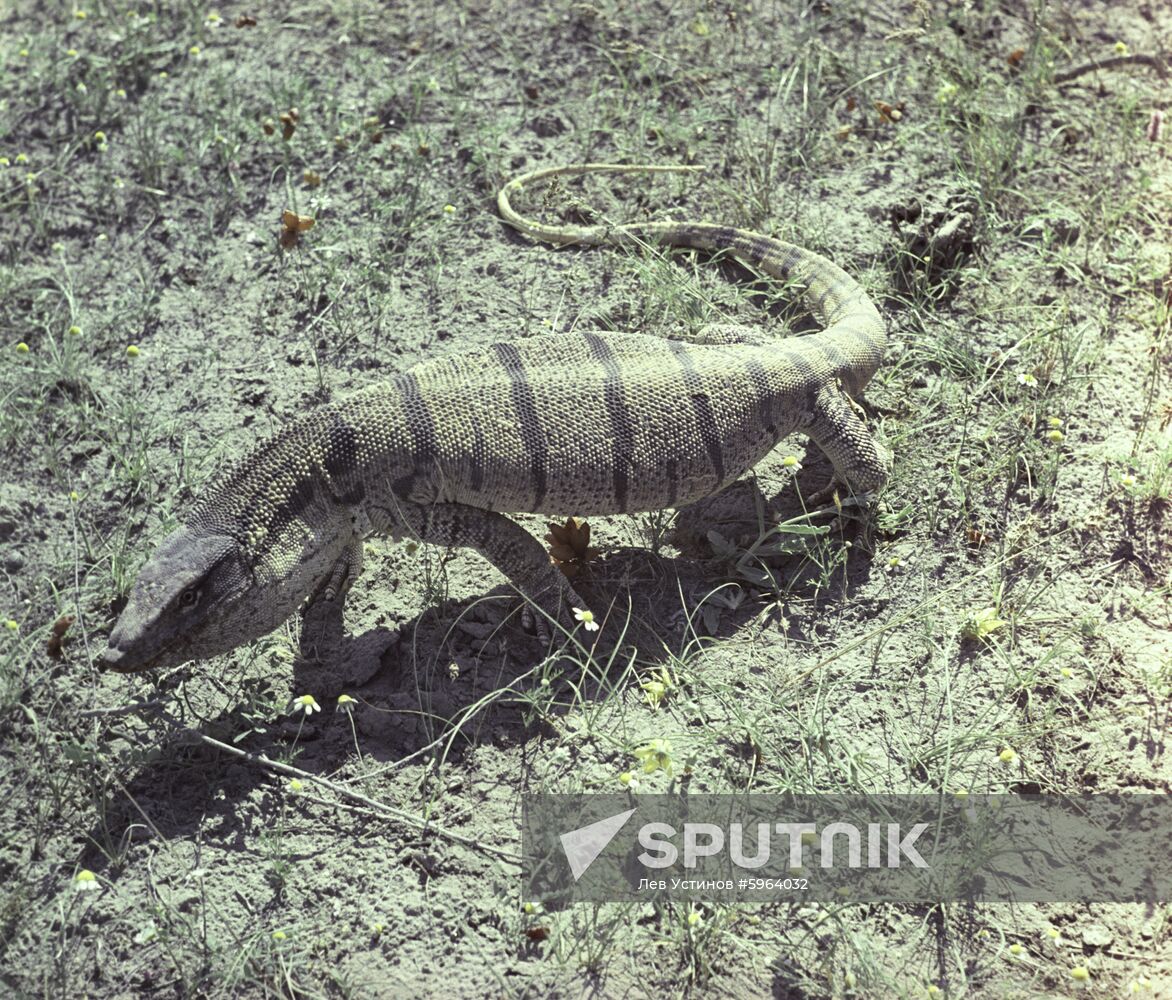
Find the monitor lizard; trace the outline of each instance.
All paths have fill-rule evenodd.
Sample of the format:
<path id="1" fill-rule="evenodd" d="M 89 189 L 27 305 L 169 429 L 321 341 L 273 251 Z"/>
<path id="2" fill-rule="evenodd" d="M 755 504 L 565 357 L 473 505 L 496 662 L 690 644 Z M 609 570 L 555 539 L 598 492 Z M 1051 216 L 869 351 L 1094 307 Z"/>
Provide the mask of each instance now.
<path id="1" fill-rule="evenodd" d="M 538 541 L 507 514 L 525 512 L 589 515 L 624 514 L 680 507 L 717 493 L 762 459 L 784 437 L 798 430 L 809 435 L 832 461 L 837 479 L 858 493 L 879 488 L 887 476 L 888 456 L 851 405 L 877 370 L 886 344 L 883 319 L 862 287 L 836 264 L 809 250 L 749 231 L 703 222 L 655 222 L 616 226 L 547 226 L 518 215 L 509 197 L 542 178 L 586 173 L 691 172 L 695 167 L 583 164 L 531 172 L 508 182 L 498 194 L 503 219 L 529 238 L 560 244 L 654 243 L 728 254 L 774 278 L 800 286 L 806 307 L 825 324 L 822 333 L 775 339 L 747 326 L 706 327 L 694 343 L 610 330 L 554 333 L 498 343 L 424 362 L 349 396 L 292 419 L 204 488 L 178 529 L 168 536 L 141 570 L 111 634 L 101 662 L 120 673 L 174 665 L 227 652 L 276 628 L 310 599 L 341 600 L 362 566 L 363 538 L 379 533 L 478 550 L 552 619 L 574 626 L 566 611 L 584 603 Z"/>

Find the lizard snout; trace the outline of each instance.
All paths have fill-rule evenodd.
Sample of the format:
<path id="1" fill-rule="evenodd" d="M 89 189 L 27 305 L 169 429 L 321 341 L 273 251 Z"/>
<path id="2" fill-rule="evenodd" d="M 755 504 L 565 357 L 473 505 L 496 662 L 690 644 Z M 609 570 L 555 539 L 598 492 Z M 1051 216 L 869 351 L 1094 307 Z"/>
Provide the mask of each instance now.
<path id="1" fill-rule="evenodd" d="M 111 642 L 98 658 L 103 669 L 118 672 L 131 672 L 134 668 L 128 661 L 126 651 L 119 648 Z"/>

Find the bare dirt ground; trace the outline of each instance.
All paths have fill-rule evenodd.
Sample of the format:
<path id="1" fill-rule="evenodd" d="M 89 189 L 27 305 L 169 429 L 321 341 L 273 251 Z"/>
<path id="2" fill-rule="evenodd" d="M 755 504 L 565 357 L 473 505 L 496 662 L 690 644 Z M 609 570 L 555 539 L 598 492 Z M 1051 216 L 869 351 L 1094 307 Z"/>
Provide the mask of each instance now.
<path id="1" fill-rule="evenodd" d="M 639 774 L 640 790 L 1169 792 L 1170 622 L 1172 123 L 1159 128 L 1172 88 L 1157 57 L 1172 50 L 1172 13 L 1161 3 L 553 2 L 381 3 L 18 3 L 0 12 L 0 979 L 15 996 L 969 997 L 1172 996 L 1172 912 L 1167 905 L 936 905 L 579 906 L 548 914 L 521 898 L 516 865 L 522 790 L 617 790 L 649 740 L 667 740 L 675 769 Z M 701 217 L 772 233 L 830 256 L 864 283 L 889 321 L 892 349 L 868 393 L 869 419 L 896 456 L 891 482 L 872 508 L 847 507 L 830 532 L 797 539 L 757 512 L 755 491 L 792 512 L 829 477 L 825 460 L 801 437 L 781 447 L 721 515 L 591 519 L 599 554 L 579 582 L 603 622 L 597 648 L 547 658 L 515 622 L 516 593 L 477 556 L 374 540 L 346 615 L 374 673 L 339 710 L 297 654 L 297 622 L 215 661 L 133 678 L 101 673 L 95 659 L 139 567 L 215 469 L 294 415 L 427 358 L 554 329 L 633 329 L 681 338 L 725 317 L 787 334 L 785 295 L 745 273 L 694 255 L 548 249 L 509 232 L 495 214 L 495 191 L 521 170 L 583 161 L 705 164 L 700 179 L 610 179 L 534 193 L 525 208 L 547 220 L 576 219 L 575 198 L 614 220 Z M 290 248 L 279 246 L 285 209 L 317 220 Z M 255 754 L 332 781 L 330 786 L 258 763 Z M 326 707 L 307 719 L 289 702 L 309 693 Z"/>

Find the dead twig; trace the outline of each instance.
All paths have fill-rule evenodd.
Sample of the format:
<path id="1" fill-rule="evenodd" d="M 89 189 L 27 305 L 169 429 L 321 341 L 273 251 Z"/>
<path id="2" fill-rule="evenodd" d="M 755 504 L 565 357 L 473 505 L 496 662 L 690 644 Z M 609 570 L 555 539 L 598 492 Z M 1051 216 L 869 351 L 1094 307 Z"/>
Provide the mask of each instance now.
<path id="1" fill-rule="evenodd" d="M 1139 65 L 1151 67 L 1161 79 L 1167 79 L 1168 73 L 1165 61 L 1159 57 L 1141 54 L 1126 54 L 1092 61 L 1054 75 L 1054 84 L 1067 83 L 1081 76 L 1100 70 L 1112 69 L 1130 65 Z"/>

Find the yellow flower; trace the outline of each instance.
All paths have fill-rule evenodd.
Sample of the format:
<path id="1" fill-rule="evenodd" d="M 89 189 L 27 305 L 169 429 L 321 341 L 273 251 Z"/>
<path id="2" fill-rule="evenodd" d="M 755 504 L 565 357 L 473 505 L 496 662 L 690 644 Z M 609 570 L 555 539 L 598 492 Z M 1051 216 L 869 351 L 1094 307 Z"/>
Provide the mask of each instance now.
<path id="1" fill-rule="evenodd" d="M 347 711 L 351 711 L 350 706 L 358 703 L 357 700 L 347 694 L 342 694 L 337 699 L 336 706 L 336 710 L 343 709 Z"/>
<path id="2" fill-rule="evenodd" d="M 16 351 L 21 354 L 25 354 L 29 353 L 30 349 L 28 344 L 24 342 L 20 342 L 15 345 Z"/>
<path id="3" fill-rule="evenodd" d="M 22 58 L 28 58 L 29 54 L 29 50 L 25 48 L 19 50 L 18 55 Z"/>
<path id="4" fill-rule="evenodd" d="M 623 786 L 633 790 L 638 787 L 638 778 L 629 771 L 624 771 L 619 774 L 618 779 Z"/>
<path id="5" fill-rule="evenodd" d="M 695 927 L 701 925 L 703 921 L 702 915 L 698 910 L 692 909 L 687 916 L 687 923 L 689 927 Z"/>
<path id="6" fill-rule="evenodd" d="M 1037 377 L 1031 373 L 1026 372 L 1017 374 L 1017 381 L 1022 385 L 1032 388 L 1037 387 L 1038 383 Z"/>
<path id="7" fill-rule="evenodd" d="M 19 628 L 19 623 L 15 620 L 10 618 L 5 621 L 5 628 L 11 631 L 17 631 Z"/>
<path id="8" fill-rule="evenodd" d="M 1055 429 L 1048 431 L 1046 436 L 1049 441 L 1053 443 L 1059 443 L 1064 440 L 1064 435 L 1062 431 Z"/>
<path id="9" fill-rule="evenodd" d="M 138 346 L 132 344 L 127 347 L 126 351 L 127 357 L 135 358 L 139 356 L 141 352 Z"/>
<path id="10" fill-rule="evenodd" d="M 5 167 L 9 166 L 11 162 L 7 156 L 0 156 L 0 165 Z"/>
<path id="11" fill-rule="evenodd" d="M 96 142 L 103 143 L 107 141 L 107 136 L 105 132 L 101 130 L 96 130 L 93 137 Z"/>
<path id="12" fill-rule="evenodd" d="M 675 687 L 673 679 L 666 667 L 653 674 L 652 678 L 640 684 L 640 688 L 645 694 L 646 701 L 653 709 L 657 709 L 661 703 Z"/>
<path id="13" fill-rule="evenodd" d="M 70 57 L 78 57 L 78 52 L 75 48 L 70 48 L 66 50 L 66 55 Z"/>
<path id="14" fill-rule="evenodd" d="M 285 932 L 280 930 L 272 932 L 271 936 L 272 940 L 278 942 L 286 940 L 287 936 Z"/>
<path id="15" fill-rule="evenodd" d="M 1008 953 L 1015 958 L 1025 954 L 1026 949 L 1019 943 L 1014 943 L 1008 947 Z"/>
<path id="16" fill-rule="evenodd" d="M 636 749 L 633 755 L 643 763 L 643 772 L 649 774 L 661 768 L 670 779 L 673 775 L 673 760 L 671 754 L 671 744 L 668 740 L 654 739 L 644 746 Z"/>
<path id="17" fill-rule="evenodd" d="M 212 10 L 205 16 L 205 20 L 212 24 L 216 24 L 222 20 L 221 16 L 218 11 Z"/>
<path id="18" fill-rule="evenodd" d="M 785 457 L 782 462 L 782 468 L 791 469 L 796 472 L 801 470 L 802 467 L 800 462 L 797 457 L 791 454 Z"/>
<path id="19" fill-rule="evenodd" d="M 1007 747 L 1002 749 L 998 755 L 1000 762 L 1007 765 L 1013 763 L 1017 758 L 1017 753 L 1011 748 Z"/>
<path id="20" fill-rule="evenodd" d="M 1115 43 L 1114 49 L 1117 54 L 1121 56 L 1127 55 L 1129 50 L 1127 44 L 1121 40 Z"/>
<path id="21" fill-rule="evenodd" d="M 291 778 L 288 785 L 291 792 L 298 793 L 304 790 L 304 784 L 300 779 L 296 778 Z"/>
<path id="22" fill-rule="evenodd" d="M 81 335 L 82 331 L 81 327 L 77 325 L 71 325 L 68 329 L 68 334 L 75 337 Z"/>
<path id="23" fill-rule="evenodd" d="M 87 16 L 87 11 L 78 9 L 74 11 L 75 18 L 84 20 Z"/>
<path id="24" fill-rule="evenodd" d="M 200 46 L 196 45 L 192 45 L 189 49 L 189 54 L 192 56 L 199 56 L 201 51 Z"/>
<path id="25" fill-rule="evenodd" d="M 1006 622 L 998 617 L 998 609 L 993 606 L 970 611 L 962 626 L 962 635 L 968 639 L 984 639 L 993 632 L 1005 626 Z"/>
<path id="26" fill-rule="evenodd" d="M 658 681 L 649 681 L 641 684 L 640 687 L 645 693 L 646 699 L 649 705 L 656 708 L 661 703 L 667 692 L 665 685 Z"/>
<path id="27" fill-rule="evenodd" d="M 1089 970 L 1084 966 L 1079 965 L 1072 968 L 1070 974 L 1073 979 L 1079 982 L 1087 982 L 1091 978 Z"/>
<path id="28" fill-rule="evenodd" d="M 15 163 L 20 164 L 24 164 L 28 163 L 29 157 L 23 152 L 16 155 L 15 159 Z"/>
<path id="29" fill-rule="evenodd" d="M 1119 481 L 1120 485 L 1127 489 L 1133 488 L 1136 484 L 1137 480 L 1135 476 L 1129 473 L 1120 474 Z"/>
<path id="30" fill-rule="evenodd" d="M 80 501 L 80 494 L 76 491 L 71 491 L 69 496 L 72 503 L 76 503 Z"/>
<path id="31" fill-rule="evenodd" d="M 456 210 L 455 206 L 451 204 L 445 204 L 443 207 L 443 212 L 446 214 L 455 214 Z"/>

